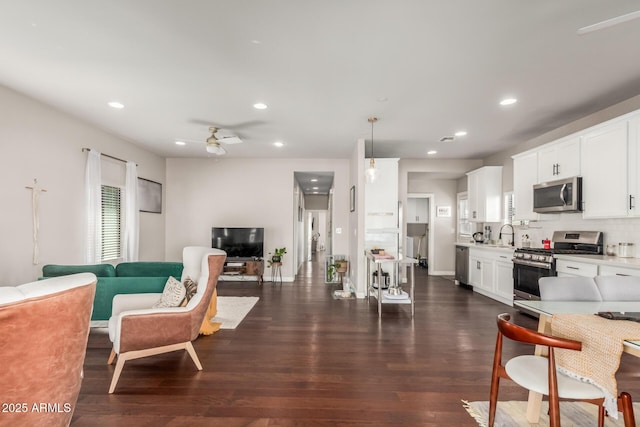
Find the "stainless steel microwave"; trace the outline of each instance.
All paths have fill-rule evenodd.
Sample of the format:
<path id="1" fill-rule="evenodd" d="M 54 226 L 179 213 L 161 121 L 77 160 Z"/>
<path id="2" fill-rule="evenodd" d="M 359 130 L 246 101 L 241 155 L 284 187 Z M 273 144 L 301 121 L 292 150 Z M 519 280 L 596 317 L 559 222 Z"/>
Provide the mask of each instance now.
<path id="1" fill-rule="evenodd" d="M 533 190 L 533 211 L 539 213 L 576 212 L 582 211 L 582 177 L 572 177 L 570 178 L 534 185 Z"/>

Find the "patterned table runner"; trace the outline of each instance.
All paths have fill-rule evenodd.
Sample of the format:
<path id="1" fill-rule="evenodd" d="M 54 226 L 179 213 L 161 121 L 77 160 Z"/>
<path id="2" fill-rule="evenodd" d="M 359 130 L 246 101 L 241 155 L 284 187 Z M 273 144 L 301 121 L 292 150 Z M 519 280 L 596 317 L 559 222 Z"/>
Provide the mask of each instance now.
<path id="1" fill-rule="evenodd" d="M 561 337 L 582 341 L 582 351 L 556 349 L 556 363 L 560 371 L 570 376 L 595 385 L 601 389 L 605 395 L 604 407 L 611 416 L 617 419 L 618 415 L 617 400 L 618 393 L 615 375 L 619 367 L 624 341 L 640 339 L 640 323 L 629 321 L 605 319 L 596 315 L 586 314 L 555 314 L 552 318 L 552 334 Z"/>

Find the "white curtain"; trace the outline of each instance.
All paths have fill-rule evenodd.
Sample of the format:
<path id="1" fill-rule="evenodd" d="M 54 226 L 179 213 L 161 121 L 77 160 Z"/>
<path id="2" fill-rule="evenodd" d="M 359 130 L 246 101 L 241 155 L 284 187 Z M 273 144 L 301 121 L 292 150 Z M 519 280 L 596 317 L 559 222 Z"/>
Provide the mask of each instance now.
<path id="1" fill-rule="evenodd" d="M 136 163 L 129 161 L 126 165 L 125 200 L 124 231 L 123 250 L 122 249 L 123 260 L 129 262 L 138 261 L 139 241 L 139 214 L 137 190 L 138 186 L 137 166 Z"/>
<path id="2" fill-rule="evenodd" d="M 86 228 L 86 234 L 85 263 L 90 264 L 101 263 L 101 249 L 102 245 L 101 230 L 102 219 L 101 208 L 102 199 L 101 188 L 101 154 L 96 151 L 92 150 L 88 152 L 85 179 Z"/>

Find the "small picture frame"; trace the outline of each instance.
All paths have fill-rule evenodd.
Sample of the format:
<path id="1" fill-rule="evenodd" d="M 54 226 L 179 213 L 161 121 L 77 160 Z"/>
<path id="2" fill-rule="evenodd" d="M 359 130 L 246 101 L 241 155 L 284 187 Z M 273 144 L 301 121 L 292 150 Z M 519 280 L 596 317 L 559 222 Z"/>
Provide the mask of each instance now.
<path id="1" fill-rule="evenodd" d="M 355 211 L 356 201 L 356 190 L 355 185 L 351 187 L 350 192 L 350 212 L 354 212 Z"/>
<path id="2" fill-rule="evenodd" d="M 451 217 L 451 206 L 437 206 L 436 211 L 436 216 L 439 217 Z"/>

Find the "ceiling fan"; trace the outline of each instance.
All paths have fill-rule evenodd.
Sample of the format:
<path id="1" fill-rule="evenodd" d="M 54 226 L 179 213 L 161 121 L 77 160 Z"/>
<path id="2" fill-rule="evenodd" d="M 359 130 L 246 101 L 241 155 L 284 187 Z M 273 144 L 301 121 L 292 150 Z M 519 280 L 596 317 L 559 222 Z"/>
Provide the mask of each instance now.
<path id="1" fill-rule="evenodd" d="M 577 30 L 577 35 L 582 35 L 607 28 L 629 21 L 640 18 L 640 10 L 632 12 L 612 18 L 596 23 L 583 27 Z"/>
<path id="2" fill-rule="evenodd" d="M 206 141 L 207 146 L 206 147 L 207 152 L 217 155 L 222 155 L 226 154 L 226 150 L 222 147 L 221 143 L 229 145 L 234 144 L 242 143 L 243 141 L 237 136 L 227 136 L 217 137 L 216 134 L 220 129 L 213 126 L 209 128 L 211 135 Z"/>

